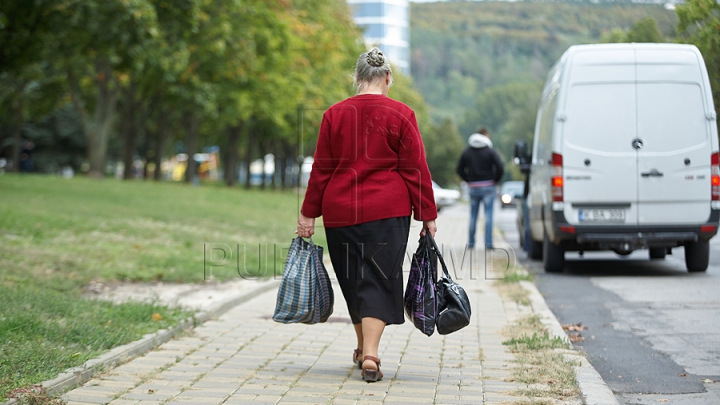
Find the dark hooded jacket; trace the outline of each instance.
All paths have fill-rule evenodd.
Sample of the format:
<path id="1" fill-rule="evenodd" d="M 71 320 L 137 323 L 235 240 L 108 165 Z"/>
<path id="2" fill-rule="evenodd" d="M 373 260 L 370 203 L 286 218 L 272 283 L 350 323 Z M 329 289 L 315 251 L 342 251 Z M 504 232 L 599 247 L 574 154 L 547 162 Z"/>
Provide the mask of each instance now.
<path id="1" fill-rule="evenodd" d="M 456 171 L 459 176 L 468 183 L 493 180 L 496 184 L 502 178 L 504 171 L 504 166 L 502 161 L 498 154 L 492 147 L 492 143 L 486 136 L 479 134 L 472 134 L 468 141 L 468 146 L 463 153 L 458 163 Z"/>

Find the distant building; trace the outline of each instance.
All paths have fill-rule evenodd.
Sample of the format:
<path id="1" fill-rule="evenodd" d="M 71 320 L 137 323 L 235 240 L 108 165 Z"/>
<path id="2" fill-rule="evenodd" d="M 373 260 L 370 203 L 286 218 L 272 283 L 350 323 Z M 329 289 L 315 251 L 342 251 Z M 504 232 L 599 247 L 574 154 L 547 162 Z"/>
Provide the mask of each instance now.
<path id="1" fill-rule="evenodd" d="M 406 74 L 410 74 L 409 0 L 347 0 L 353 13 L 356 24 L 364 30 L 365 43 L 369 46 L 378 46 L 396 67 Z"/>

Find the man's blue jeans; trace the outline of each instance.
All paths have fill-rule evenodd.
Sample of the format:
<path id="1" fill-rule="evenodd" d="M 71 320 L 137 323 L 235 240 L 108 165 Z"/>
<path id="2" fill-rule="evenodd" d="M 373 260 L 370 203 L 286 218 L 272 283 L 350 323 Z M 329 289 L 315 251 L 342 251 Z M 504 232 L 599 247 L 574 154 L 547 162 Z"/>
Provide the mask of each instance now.
<path id="1" fill-rule="evenodd" d="M 488 186 L 486 187 L 472 187 L 469 189 L 470 201 L 470 217 L 469 232 L 468 247 L 473 248 L 475 245 L 476 223 L 478 218 L 480 203 L 482 202 L 484 206 L 485 218 L 485 247 L 492 247 L 493 210 L 494 201 L 496 192 L 496 186 Z"/>

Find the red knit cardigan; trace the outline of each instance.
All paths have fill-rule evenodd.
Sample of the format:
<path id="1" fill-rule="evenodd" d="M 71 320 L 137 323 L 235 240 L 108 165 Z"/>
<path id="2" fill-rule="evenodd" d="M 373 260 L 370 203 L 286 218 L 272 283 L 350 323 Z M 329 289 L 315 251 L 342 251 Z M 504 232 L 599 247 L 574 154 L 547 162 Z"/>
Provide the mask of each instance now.
<path id="1" fill-rule="evenodd" d="M 349 98 L 330 107 L 324 114 L 320 130 L 311 173 L 301 212 L 308 217 L 315 218 L 323 215 L 323 226 L 330 228 L 349 226 L 388 218 L 409 216 L 414 213 L 414 218 L 419 221 L 437 219 L 437 213 L 430 175 L 422 141 L 414 111 L 406 105 L 382 95 L 364 94 Z"/>

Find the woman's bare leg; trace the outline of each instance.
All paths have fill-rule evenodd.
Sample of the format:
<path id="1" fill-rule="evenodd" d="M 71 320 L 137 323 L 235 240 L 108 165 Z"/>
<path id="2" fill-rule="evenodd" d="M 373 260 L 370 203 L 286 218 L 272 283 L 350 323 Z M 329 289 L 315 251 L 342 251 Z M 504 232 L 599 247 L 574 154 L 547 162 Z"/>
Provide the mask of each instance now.
<path id="1" fill-rule="evenodd" d="M 360 324 L 353 324 L 357 338 L 357 349 L 363 349 L 363 344 L 364 340 L 363 338 L 362 323 L 358 323 Z M 362 360 L 362 358 L 359 359 Z"/>
<path id="2" fill-rule="evenodd" d="M 363 317 L 362 322 L 363 350 L 363 356 L 371 356 L 378 357 L 379 345 L 382 334 L 387 323 L 379 319 L 370 317 Z M 362 367 L 364 369 L 368 369 L 377 370 L 377 365 L 372 361 L 364 361 Z"/>

